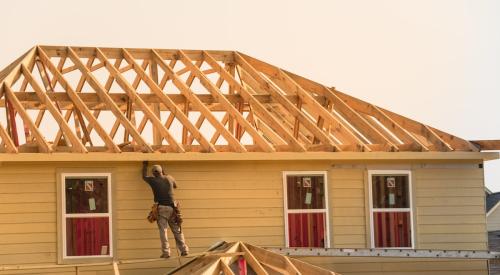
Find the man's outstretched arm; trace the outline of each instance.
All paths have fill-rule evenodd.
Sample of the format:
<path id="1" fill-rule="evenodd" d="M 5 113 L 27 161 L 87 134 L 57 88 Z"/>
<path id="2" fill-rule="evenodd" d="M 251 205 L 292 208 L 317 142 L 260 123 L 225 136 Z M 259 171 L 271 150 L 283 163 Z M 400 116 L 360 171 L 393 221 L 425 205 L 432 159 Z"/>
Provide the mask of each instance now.
<path id="1" fill-rule="evenodd" d="M 143 181 L 144 179 L 147 183 L 147 177 L 148 179 L 147 175 L 148 161 L 143 161 L 142 175 Z"/>

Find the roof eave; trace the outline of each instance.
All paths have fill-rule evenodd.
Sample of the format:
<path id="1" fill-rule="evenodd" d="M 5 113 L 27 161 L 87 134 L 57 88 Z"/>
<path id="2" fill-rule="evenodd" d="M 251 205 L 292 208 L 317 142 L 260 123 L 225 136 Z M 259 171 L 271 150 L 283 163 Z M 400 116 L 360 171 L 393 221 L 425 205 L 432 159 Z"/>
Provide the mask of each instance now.
<path id="1" fill-rule="evenodd" d="M 184 153 L 162 153 L 148 154 L 133 152 L 126 152 L 118 154 L 95 152 L 85 154 L 63 153 L 30 153 L 8 154 L 0 154 L 0 162 L 60 162 L 64 161 L 89 162 L 102 162 L 117 161 L 117 162 L 150 160 L 151 161 L 299 161 L 304 160 L 345 161 L 379 161 L 424 162 L 443 161 L 458 162 L 462 161 L 471 162 L 479 162 L 498 159 L 500 158 L 499 152 L 281 152 L 269 153 L 259 152 L 237 153 L 229 152 L 207 153 L 190 152 Z"/>

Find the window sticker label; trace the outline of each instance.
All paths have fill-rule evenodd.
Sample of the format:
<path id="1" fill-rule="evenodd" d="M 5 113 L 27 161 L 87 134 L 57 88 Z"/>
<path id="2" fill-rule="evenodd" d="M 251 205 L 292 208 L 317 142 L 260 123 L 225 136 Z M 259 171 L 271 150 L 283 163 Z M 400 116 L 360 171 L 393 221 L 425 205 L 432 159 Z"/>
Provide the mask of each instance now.
<path id="1" fill-rule="evenodd" d="M 388 189 L 389 188 L 395 188 L 396 186 L 396 181 L 394 177 L 388 177 L 386 181 Z"/>
<path id="2" fill-rule="evenodd" d="M 311 188 L 312 184 L 311 178 L 309 177 L 304 177 L 303 180 L 303 187 L 306 188 Z"/>
<path id="3" fill-rule="evenodd" d="M 96 210 L 96 203 L 94 198 L 89 198 L 89 207 L 90 211 L 92 211 Z"/>
<path id="4" fill-rule="evenodd" d="M 101 248 L 101 252 L 100 250 L 101 255 L 108 255 L 108 246 L 106 245 L 102 245 Z"/>
<path id="5" fill-rule="evenodd" d="M 395 194 L 393 193 L 389 193 L 388 200 L 389 198 L 389 205 L 395 205 Z"/>
<path id="6" fill-rule="evenodd" d="M 305 203 L 306 204 L 311 204 L 312 200 L 312 193 L 308 192 L 307 194 L 306 192 Z"/>
<path id="7" fill-rule="evenodd" d="M 88 192 L 93 192 L 94 190 L 94 182 L 91 180 L 85 180 L 84 184 L 85 188 L 85 191 Z"/>

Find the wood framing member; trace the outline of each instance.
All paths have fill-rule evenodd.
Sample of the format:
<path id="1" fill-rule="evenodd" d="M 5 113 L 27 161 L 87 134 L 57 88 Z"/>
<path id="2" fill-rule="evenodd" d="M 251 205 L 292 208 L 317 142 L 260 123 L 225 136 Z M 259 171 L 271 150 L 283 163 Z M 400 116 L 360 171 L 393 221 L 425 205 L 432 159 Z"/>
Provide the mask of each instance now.
<path id="1" fill-rule="evenodd" d="M 332 146 L 337 151 L 341 151 L 339 147 L 335 143 L 335 142 L 320 129 L 295 106 L 289 101 L 271 84 L 261 76 L 259 72 L 254 69 L 239 53 L 235 52 L 235 61 L 241 68 L 242 75 L 240 75 L 243 81 L 247 82 L 250 87 L 254 83 L 248 83 L 252 81 L 246 81 L 249 77 L 253 78 L 258 84 L 262 88 L 271 94 L 271 96 L 285 108 L 292 115 L 299 119 L 300 123 L 301 123 L 316 137 L 322 142 L 327 145 Z M 248 76 L 246 74 L 248 72 Z"/>
<path id="2" fill-rule="evenodd" d="M 58 109 L 38 84 L 35 80 L 32 75 L 26 67 L 23 64 L 21 68 L 23 74 L 35 91 L 39 97 L 41 102 L 47 106 L 47 108 L 52 115 L 55 120 L 60 126 L 66 137 L 71 143 L 74 152 L 85 153 L 89 152 L 87 150 L 80 140 L 72 131 L 70 127 Z"/>
<path id="3" fill-rule="evenodd" d="M 260 134 L 243 116 L 223 95 L 221 91 L 208 79 L 198 67 L 194 65 L 187 55 L 184 54 L 180 49 L 179 54 L 180 59 L 186 67 L 190 68 L 191 72 L 198 78 L 200 82 L 225 109 L 228 114 L 234 119 L 246 130 L 256 143 L 263 151 L 268 152 L 275 152 L 273 145 L 263 138 Z"/>
<path id="4" fill-rule="evenodd" d="M 480 147 L 480 150 L 500 150 L 500 140 L 472 140 L 470 142 Z"/>
<path id="5" fill-rule="evenodd" d="M 238 82 L 236 80 L 233 76 L 218 64 L 217 62 L 208 52 L 204 51 L 204 59 L 220 76 L 223 79 L 229 84 L 230 88 L 238 92 L 240 96 L 244 98 L 253 108 L 255 114 L 267 124 L 270 128 L 278 133 L 282 139 L 286 141 L 291 147 L 294 151 L 306 151 L 305 147 L 295 138 L 293 136 L 265 107 L 261 102 Z"/>
<path id="6" fill-rule="evenodd" d="M 310 111 L 323 118 L 326 122 L 332 126 L 331 131 L 335 136 L 340 138 L 343 143 L 348 144 L 357 144 L 365 149 L 364 150 L 370 151 L 370 149 L 366 146 L 365 142 L 356 136 L 353 132 L 349 130 L 350 127 L 342 122 L 338 119 L 318 102 L 314 99 L 310 93 L 305 90 L 291 78 L 279 68 L 269 66 L 271 67 L 268 69 L 273 71 L 272 77 L 276 78 L 283 82 L 287 86 L 286 90 L 291 91 L 299 96 L 302 102 L 309 106 Z M 374 140 L 370 140 L 375 144 Z"/>
<path id="7" fill-rule="evenodd" d="M 64 77 L 50 61 L 48 57 L 40 47 L 38 47 L 37 51 L 42 61 L 48 68 L 59 82 L 70 98 L 75 108 L 79 110 L 86 117 L 89 122 L 89 128 L 94 127 L 96 131 L 106 145 L 109 151 L 114 152 L 121 152 L 121 151 L 97 120 L 77 94 L 71 87 L 67 81 Z"/>
<path id="8" fill-rule="evenodd" d="M 193 92 L 177 75 L 170 66 L 166 64 L 159 54 L 153 49 L 153 57 L 156 58 L 158 63 L 166 73 L 171 77 L 174 84 L 181 92 L 191 104 L 197 108 L 214 127 L 227 141 L 231 148 L 237 152 L 247 152 L 246 148 L 224 127 L 204 104 L 195 96 Z"/>
<path id="9" fill-rule="evenodd" d="M 207 152 L 215 152 L 216 150 L 213 144 L 211 144 L 191 122 L 186 114 L 167 96 L 163 92 L 156 82 L 146 75 L 148 74 L 136 63 L 131 55 L 128 51 L 124 49 L 123 54 L 125 59 L 128 63 L 133 65 L 133 68 L 140 77 L 158 98 L 160 102 L 164 104 L 170 111 L 188 130 L 191 134 L 194 139 L 196 139 L 205 150 Z M 161 66 L 163 61 L 155 60 L 155 63 Z M 167 125 L 172 123 L 174 117 L 172 117 L 172 121 L 169 123 L 167 119 Z M 152 52 L 152 59 L 157 59 Z M 171 126 L 167 126 L 168 129 Z"/>
<path id="10" fill-rule="evenodd" d="M 30 130 L 32 131 L 39 148 L 41 152 L 46 153 L 53 152 L 52 146 L 48 143 L 43 135 L 32 120 L 29 115 L 24 109 L 21 104 L 13 94 L 12 90 L 6 85 L 4 85 L 5 94 L 8 99 L 12 104 L 14 108 L 18 113 L 21 117 L 23 121 L 27 124 Z"/>
<path id="11" fill-rule="evenodd" d="M 69 47 L 67 47 L 67 52 L 68 56 L 72 61 L 86 77 L 87 81 L 93 88 L 99 96 L 103 102 L 107 104 L 110 107 L 111 111 L 120 122 L 130 133 L 134 139 L 139 145 L 143 146 L 145 150 L 149 152 L 153 152 L 153 149 L 146 142 L 137 131 L 134 126 L 125 116 L 118 107 L 109 96 L 105 90 L 101 85 L 95 78 L 90 71 L 81 61 L 74 51 Z"/>
<path id="12" fill-rule="evenodd" d="M 173 148 L 176 152 L 186 152 L 183 148 L 175 139 L 171 134 L 167 128 L 166 129 L 160 119 L 138 95 L 135 89 L 131 85 L 118 71 L 104 55 L 98 48 L 96 50 L 97 58 L 104 64 L 106 68 L 115 78 L 118 84 L 128 93 L 129 99 L 132 104 L 137 104 L 144 114 L 151 122 L 153 126 L 157 129 Z M 133 64 L 129 63 L 130 64 L 134 67 Z M 138 132 L 136 133 L 140 136 Z"/>

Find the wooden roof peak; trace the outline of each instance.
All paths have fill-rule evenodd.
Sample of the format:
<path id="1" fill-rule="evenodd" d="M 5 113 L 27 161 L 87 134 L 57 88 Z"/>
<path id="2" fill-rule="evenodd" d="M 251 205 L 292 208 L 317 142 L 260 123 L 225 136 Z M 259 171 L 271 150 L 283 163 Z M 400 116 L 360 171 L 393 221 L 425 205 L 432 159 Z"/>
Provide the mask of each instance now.
<path id="1" fill-rule="evenodd" d="M 481 150 L 500 149 L 500 141 L 468 141 L 389 111 L 236 51 L 216 51 L 50 46 L 35 46 L 0 72 L 0 152 L 14 153 L 23 152 L 135 152 L 269 152 L 288 151 L 292 152 L 323 151 L 331 152 L 350 151 L 366 152 L 379 151 L 438 151 L 442 152 L 461 151 L 477 152 Z"/>

